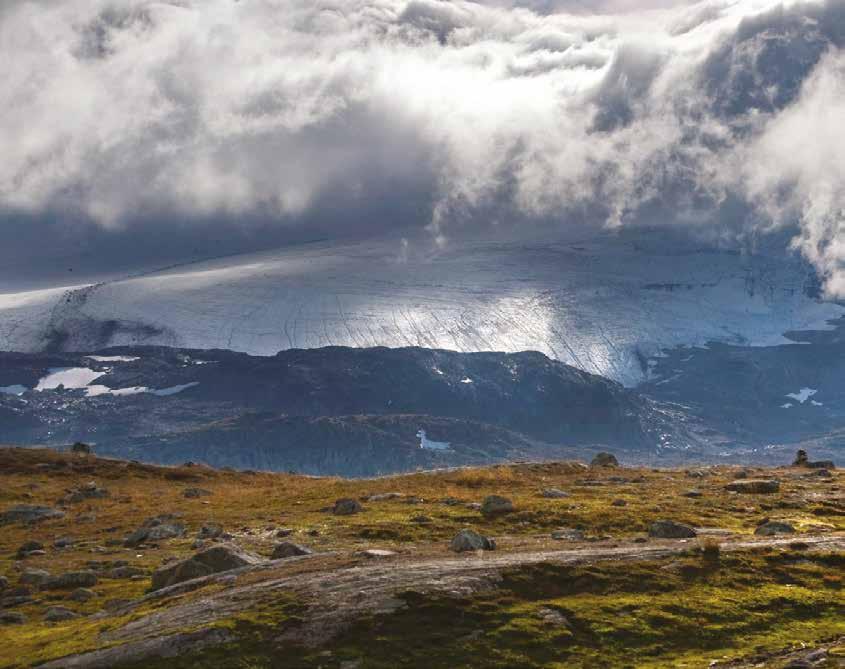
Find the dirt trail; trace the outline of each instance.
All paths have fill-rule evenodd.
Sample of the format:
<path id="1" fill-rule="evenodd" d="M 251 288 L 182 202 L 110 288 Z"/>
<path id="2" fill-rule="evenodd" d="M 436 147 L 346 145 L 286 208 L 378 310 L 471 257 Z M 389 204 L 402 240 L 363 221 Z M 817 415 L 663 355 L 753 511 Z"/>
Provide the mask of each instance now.
<path id="1" fill-rule="evenodd" d="M 657 541 L 644 544 L 583 546 L 562 550 L 503 553 L 487 553 L 453 557 L 417 559 L 398 556 L 365 564 L 302 572 L 302 567 L 321 559 L 320 555 L 276 561 L 200 579 L 155 593 L 113 614 L 120 615 L 144 602 L 176 595 L 196 587 L 212 583 L 231 583 L 234 575 L 250 574 L 251 580 L 267 572 L 266 578 L 245 585 L 235 586 L 151 613 L 101 636 L 103 645 L 117 643 L 117 647 L 48 663 L 43 667 L 100 667 L 129 659 L 136 660 L 160 653 L 162 648 L 178 648 L 180 653 L 208 641 L 206 637 L 195 633 L 183 636 L 178 630 L 201 628 L 263 602 L 273 601 L 274 593 L 291 593 L 309 604 L 305 623 L 291 633 L 290 639 L 309 645 L 318 645 L 328 640 L 350 622 L 375 613 L 388 613 L 405 605 L 396 595 L 407 591 L 465 596 L 495 587 L 505 569 L 543 563 L 576 564 L 599 562 L 620 562 L 666 558 L 683 553 L 698 544 L 684 541 Z M 742 551 L 762 547 L 785 547 L 797 541 L 805 544 L 808 551 L 845 550 L 845 533 L 832 533 L 824 535 L 802 535 L 798 537 L 755 539 L 726 539 L 720 544 L 723 552 Z M 277 576 L 278 572 L 294 567 L 299 573 Z M 216 635 L 217 643 L 225 641 L 225 636 Z"/>

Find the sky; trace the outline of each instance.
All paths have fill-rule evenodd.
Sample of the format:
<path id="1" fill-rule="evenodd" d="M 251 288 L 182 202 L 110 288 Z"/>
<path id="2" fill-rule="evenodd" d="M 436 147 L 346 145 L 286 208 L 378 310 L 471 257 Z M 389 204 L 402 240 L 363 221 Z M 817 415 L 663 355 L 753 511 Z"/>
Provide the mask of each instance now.
<path id="1" fill-rule="evenodd" d="M 845 132 L 845 0 L 821 2 L 622 0 L 157 0 L 4 0 L 0 10 L 0 283 L 25 275 L 51 281 L 66 271 L 126 272 L 195 257 L 222 255 L 298 241 L 366 237 L 415 231 L 436 246 L 457 243 L 463 234 L 525 234 L 554 228 L 678 230 L 718 244 L 752 251 L 768 237 L 814 264 L 829 297 L 845 297 Z"/>

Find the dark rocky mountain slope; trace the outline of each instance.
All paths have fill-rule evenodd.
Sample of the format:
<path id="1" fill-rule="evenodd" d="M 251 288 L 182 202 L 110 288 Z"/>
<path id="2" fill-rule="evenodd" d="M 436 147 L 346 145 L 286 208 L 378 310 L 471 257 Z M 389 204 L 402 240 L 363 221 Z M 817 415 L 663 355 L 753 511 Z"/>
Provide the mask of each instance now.
<path id="1" fill-rule="evenodd" d="M 199 351 L 154 347 L 112 349 L 92 354 L 0 354 L 0 418 L 0 442 L 61 444 L 80 439 L 94 443 L 98 452 L 163 462 L 201 460 L 218 465 L 364 475 L 426 467 L 556 456 L 573 447 L 592 449 L 607 445 L 638 454 L 671 444 L 670 417 L 650 401 L 612 381 L 576 369 L 537 353 L 466 353 L 418 348 L 330 348 L 284 351 L 268 358 L 221 350 Z M 447 451 L 421 450 L 417 430 L 425 429 L 430 439 L 451 443 Z"/>

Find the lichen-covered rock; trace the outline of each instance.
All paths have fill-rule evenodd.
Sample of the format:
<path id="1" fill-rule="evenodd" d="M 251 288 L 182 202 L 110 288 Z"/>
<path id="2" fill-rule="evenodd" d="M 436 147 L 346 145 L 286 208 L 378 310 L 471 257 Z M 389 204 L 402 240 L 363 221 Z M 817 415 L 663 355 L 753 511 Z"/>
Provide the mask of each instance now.
<path id="1" fill-rule="evenodd" d="M 726 490 L 740 493 L 753 494 L 768 494 L 778 492 L 780 483 L 776 480 L 752 479 L 741 479 L 733 481 L 725 486 Z"/>
<path id="2" fill-rule="evenodd" d="M 44 545 L 37 541 L 28 541 L 21 545 L 17 550 L 16 555 L 18 559 L 22 559 L 34 551 L 43 551 Z"/>
<path id="3" fill-rule="evenodd" d="M 350 498 L 343 498 L 337 500 L 332 510 L 333 515 L 352 515 L 361 512 L 363 509 L 361 505 L 357 500 Z"/>
<path id="4" fill-rule="evenodd" d="M 270 559 L 281 559 L 312 554 L 311 549 L 293 542 L 286 541 L 276 544 Z"/>
<path id="5" fill-rule="evenodd" d="M 110 493 L 107 489 L 101 488 L 93 481 L 91 481 L 78 487 L 67 491 L 67 493 L 61 500 L 65 504 L 82 502 L 87 499 L 100 499 L 109 497 Z"/>
<path id="6" fill-rule="evenodd" d="M 44 583 L 51 578 L 51 574 L 48 571 L 40 569 L 25 569 L 22 573 L 19 579 L 19 584 L 33 585 L 37 587 L 41 586 Z"/>
<path id="7" fill-rule="evenodd" d="M 617 458 L 613 454 L 605 452 L 600 452 L 594 456 L 590 464 L 591 467 L 618 467 L 619 465 Z"/>
<path id="8" fill-rule="evenodd" d="M 59 606 L 54 606 L 47 609 L 44 615 L 44 620 L 48 622 L 61 622 L 73 619 L 79 616 L 77 613 L 65 607 Z"/>
<path id="9" fill-rule="evenodd" d="M 156 590 L 196 578 L 245 566 L 260 563 L 261 559 L 232 545 L 217 545 L 202 551 L 190 558 L 161 568 L 154 572 L 152 579 L 151 590 Z"/>
<path id="10" fill-rule="evenodd" d="M 88 601 L 94 598 L 96 594 L 93 590 L 86 588 L 76 588 L 67 598 L 76 602 L 83 603 Z"/>
<path id="11" fill-rule="evenodd" d="M 0 525 L 15 523 L 35 523 L 50 519 L 64 518 L 65 513 L 55 508 L 35 505 L 21 504 L 0 513 Z"/>
<path id="12" fill-rule="evenodd" d="M 823 460 L 819 461 L 812 461 L 807 463 L 807 467 L 814 469 L 820 469 L 831 470 L 836 468 L 834 462 L 830 460 Z"/>
<path id="13" fill-rule="evenodd" d="M 661 519 L 653 522 L 649 528 L 649 536 L 656 538 L 667 538 L 671 539 L 692 538 L 697 536 L 696 530 L 692 527 L 685 524 L 670 520 Z"/>
<path id="14" fill-rule="evenodd" d="M 549 499 L 560 499 L 569 497 L 569 494 L 559 489 L 555 488 L 545 488 L 541 493 L 541 497 Z"/>
<path id="15" fill-rule="evenodd" d="M 372 559 L 378 559 L 390 557 L 395 556 L 396 552 L 384 549 L 367 549 L 360 552 L 360 555 Z"/>
<path id="16" fill-rule="evenodd" d="M 136 567 L 127 565 L 116 567 L 106 572 L 105 577 L 111 579 L 128 579 L 145 574 L 143 569 Z"/>
<path id="17" fill-rule="evenodd" d="M 98 580 L 97 577 L 93 571 L 86 570 L 84 571 L 68 572 L 48 579 L 40 585 L 43 589 L 52 590 L 56 589 L 89 588 L 97 584 Z"/>
<path id="18" fill-rule="evenodd" d="M 780 521 L 766 521 L 758 526 L 755 530 L 755 535 L 769 536 L 779 534 L 791 534 L 795 532 L 794 527 L 788 523 Z"/>
<path id="19" fill-rule="evenodd" d="M 551 539 L 558 540 L 579 541 L 584 539 L 584 533 L 580 530 L 572 528 L 562 528 L 555 530 L 551 533 Z"/>
<path id="20" fill-rule="evenodd" d="M 27 619 L 25 615 L 19 612 L 5 611 L 0 611 L 0 625 L 13 625 L 26 623 Z"/>
<path id="21" fill-rule="evenodd" d="M 146 520 L 142 526 L 136 530 L 125 539 L 124 545 L 128 547 L 134 547 L 144 543 L 148 543 L 173 538 L 180 537 L 185 534 L 185 528 L 183 524 L 177 520 L 175 516 L 171 514 L 164 514 Z"/>
<path id="22" fill-rule="evenodd" d="M 213 495 L 212 491 L 200 488 L 188 488 L 182 491 L 185 498 L 198 498 Z"/>
<path id="23" fill-rule="evenodd" d="M 514 506 L 511 500 L 505 497 L 498 495 L 490 495 L 485 498 L 481 506 L 480 510 L 483 515 L 490 517 L 510 513 L 514 511 Z"/>
<path id="24" fill-rule="evenodd" d="M 205 523 L 200 529 L 197 535 L 197 539 L 201 540 L 214 539 L 221 537 L 224 533 L 224 529 L 222 525 L 215 523 Z"/>
<path id="25" fill-rule="evenodd" d="M 398 492 L 389 492 L 385 493 L 381 493 L 367 496 L 365 501 L 377 502 L 403 498 L 405 494 Z"/>
<path id="26" fill-rule="evenodd" d="M 454 537 L 450 544 L 450 550 L 457 552 L 462 552 L 484 550 L 495 550 L 495 541 L 476 532 L 470 529 L 463 529 Z"/>

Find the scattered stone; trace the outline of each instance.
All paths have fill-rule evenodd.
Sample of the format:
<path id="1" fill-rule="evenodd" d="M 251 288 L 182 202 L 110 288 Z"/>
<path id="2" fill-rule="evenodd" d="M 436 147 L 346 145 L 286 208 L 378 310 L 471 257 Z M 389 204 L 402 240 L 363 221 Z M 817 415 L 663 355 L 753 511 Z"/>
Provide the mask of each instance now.
<path id="1" fill-rule="evenodd" d="M 114 598 L 104 601 L 103 608 L 107 611 L 111 612 L 116 611 L 132 603 L 133 600 L 124 598 Z"/>
<path id="2" fill-rule="evenodd" d="M 700 490 L 696 489 L 691 489 L 682 493 L 684 497 L 691 498 L 699 498 L 703 496 L 703 494 Z"/>
<path id="3" fill-rule="evenodd" d="M 173 514 L 164 514 L 146 520 L 143 525 L 124 540 L 124 545 L 128 547 L 135 547 L 143 543 L 146 543 L 184 536 L 185 528 L 181 522 L 178 522 Z"/>
<path id="4" fill-rule="evenodd" d="M 490 495 L 485 498 L 481 506 L 480 511 L 484 516 L 491 517 L 510 513 L 514 511 L 514 507 L 512 501 L 505 497 L 498 495 Z"/>
<path id="5" fill-rule="evenodd" d="M 364 511 L 361 505 L 357 500 L 350 498 L 337 499 L 331 512 L 335 515 L 352 515 Z"/>
<path id="6" fill-rule="evenodd" d="M 569 497 L 569 494 L 564 491 L 560 490 L 556 488 L 546 488 L 541 493 L 541 497 L 549 499 L 560 499 Z"/>
<path id="7" fill-rule="evenodd" d="M 290 528 L 279 528 L 275 534 L 276 538 L 284 538 L 289 536 L 293 534 L 294 530 Z"/>
<path id="8" fill-rule="evenodd" d="M 765 521 L 755 529 L 755 535 L 769 536 L 779 534 L 790 534 L 795 533 L 794 527 L 788 523 L 780 521 Z"/>
<path id="9" fill-rule="evenodd" d="M 709 475 L 706 470 L 702 470 L 687 470 L 685 473 L 686 476 L 690 478 L 703 478 Z"/>
<path id="10" fill-rule="evenodd" d="M 613 454 L 605 452 L 600 452 L 594 456 L 590 464 L 591 467 L 618 467 L 619 465 L 617 458 Z"/>
<path id="11" fill-rule="evenodd" d="M 368 558 L 376 559 L 390 557 L 397 554 L 393 551 L 382 549 L 368 549 L 360 552 L 361 555 Z"/>
<path id="12" fill-rule="evenodd" d="M 447 506 L 458 506 L 464 503 L 463 500 L 458 499 L 453 497 L 447 497 L 440 501 L 443 504 Z"/>
<path id="13" fill-rule="evenodd" d="M 106 572 L 105 577 L 111 579 L 119 580 L 120 579 L 128 579 L 145 574 L 144 570 L 138 567 L 130 566 L 118 566 Z"/>
<path id="14" fill-rule="evenodd" d="M 365 498 L 364 497 L 364 501 L 370 501 L 375 502 L 396 499 L 404 497 L 403 493 L 395 492 L 388 492 L 372 495 Z"/>
<path id="15" fill-rule="evenodd" d="M 807 452 L 804 449 L 800 449 L 796 452 L 796 456 L 792 464 L 792 466 L 806 467 L 816 469 L 834 469 L 835 465 L 833 461 L 828 460 L 820 461 L 809 461 Z"/>
<path id="16" fill-rule="evenodd" d="M 482 509 L 482 504 L 477 502 L 469 502 L 465 505 L 467 509 L 477 511 L 481 511 Z"/>
<path id="17" fill-rule="evenodd" d="M 69 595 L 69 599 L 80 603 L 84 603 L 94 598 L 97 595 L 94 591 L 87 588 L 78 588 Z"/>
<path id="18" fill-rule="evenodd" d="M 44 616 L 44 620 L 48 622 L 61 622 L 76 618 L 80 615 L 64 606 L 54 606 L 47 609 Z"/>
<path id="19" fill-rule="evenodd" d="M 70 537 L 63 537 L 56 539 L 53 543 L 53 547 L 59 549 L 67 548 L 75 544 L 75 540 Z"/>
<path id="20" fill-rule="evenodd" d="M 750 476 L 748 471 L 743 469 L 736 472 L 734 472 L 734 479 L 746 479 Z"/>
<path id="21" fill-rule="evenodd" d="M 611 502 L 612 506 L 617 507 L 622 507 L 627 506 L 627 501 L 623 499 L 616 499 Z"/>
<path id="22" fill-rule="evenodd" d="M 422 498 L 415 496 L 409 496 L 404 500 L 406 504 L 421 504 L 425 502 Z"/>
<path id="23" fill-rule="evenodd" d="M 751 479 L 737 480 L 730 483 L 725 486 L 726 490 L 742 493 L 753 494 L 765 494 L 778 492 L 779 488 L 779 482 L 775 480 Z"/>
<path id="24" fill-rule="evenodd" d="M 410 522 L 418 524 L 429 524 L 433 522 L 433 519 L 427 516 L 423 515 L 418 515 L 410 518 Z"/>
<path id="25" fill-rule="evenodd" d="M 192 579 L 249 565 L 261 563 L 260 558 L 231 545 L 217 545 L 200 552 L 190 558 L 156 570 L 152 576 L 151 590 L 153 591 Z"/>
<path id="26" fill-rule="evenodd" d="M 34 601 L 32 597 L 28 595 L 11 595 L 0 598 L 0 609 L 6 609 L 31 603 Z"/>
<path id="27" fill-rule="evenodd" d="M 484 536 L 470 529 L 463 529 L 454 537 L 450 544 L 450 550 L 457 552 L 462 552 L 484 550 L 495 550 L 495 541 Z"/>
<path id="28" fill-rule="evenodd" d="M 197 539 L 201 540 L 214 539 L 220 538 L 224 532 L 222 525 L 215 523 L 207 523 L 202 526 L 197 535 Z"/>
<path id="29" fill-rule="evenodd" d="M 33 585 L 37 587 L 41 586 L 44 583 L 51 578 L 51 574 L 48 571 L 40 569 L 25 569 L 19 579 L 19 584 Z"/>
<path id="30" fill-rule="evenodd" d="M 560 611 L 545 607 L 538 610 L 537 613 L 543 622 L 559 627 L 564 627 L 571 630 L 571 625 L 569 621 Z"/>
<path id="31" fill-rule="evenodd" d="M 0 575 L 0 592 L 4 591 L 4 590 L 8 589 L 9 585 L 9 580 L 7 577 Z"/>
<path id="32" fill-rule="evenodd" d="M 281 559 L 312 554 L 312 550 L 306 547 L 289 541 L 277 543 L 271 556 L 273 560 Z"/>
<path id="33" fill-rule="evenodd" d="M 35 541 L 28 541 L 20 546 L 17 550 L 16 555 L 17 559 L 22 559 L 33 553 L 35 551 L 43 551 L 44 547 L 42 543 Z"/>
<path id="34" fill-rule="evenodd" d="M 697 536 L 697 532 L 693 527 L 670 520 L 657 520 L 650 525 L 649 532 L 649 536 L 656 538 L 678 539 L 683 538 L 692 538 Z"/>
<path id="35" fill-rule="evenodd" d="M 198 498 L 213 495 L 212 491 L 200 488 L 188 488 L 183 490 L 183 496 L 186 498 Z"/>
<path id="36" fill-rule="evenodd" d="M 27 619 L 22 613 L 9 611 L 0 611 L 0 625 L 9 625 L 22 624 L 26 623 Z"/>
<path id="37" fill-rule="evenodd" d="M 836 468 L 834 462 L 829 460 L 824 460 L 820 461 L 815 461 L 807 463 L 807 467 L 815 469 L 828 469 L 828 470 Z"/>
<path id="38" fill-rule="evenodd" d="M 55 508 L 35 505 L 21 504 L 13 507 L 4 512 L 0 513 L 0 525 L 15 523 L 35 523 L 50 519 L 64 518 L 65 513 Z"/>
<path id="39" fill-rule="evenodd" d="M 97 584 L 97 575 L 92 571 L 87 571 L 68 572 L 58 576 L 47 579 L 41 586 L 44 589 L 67 589 L 83 587 L 92 587 Z"/>
<path id="40" fill-rule="evenodd" d="M 584 533 L 580 530 L 572 528 L 561 528 L 551 532 L 551 538 L 555 540 L 560 540 L 579 541 L 584 539 Z"/>
<path id="41" fill-rule="evenodd" d="M 71 452 L 78 455 L 90 455 L 94 452 L 91 446 L 82 442 L 75 442 L 70 448 Z"/>

